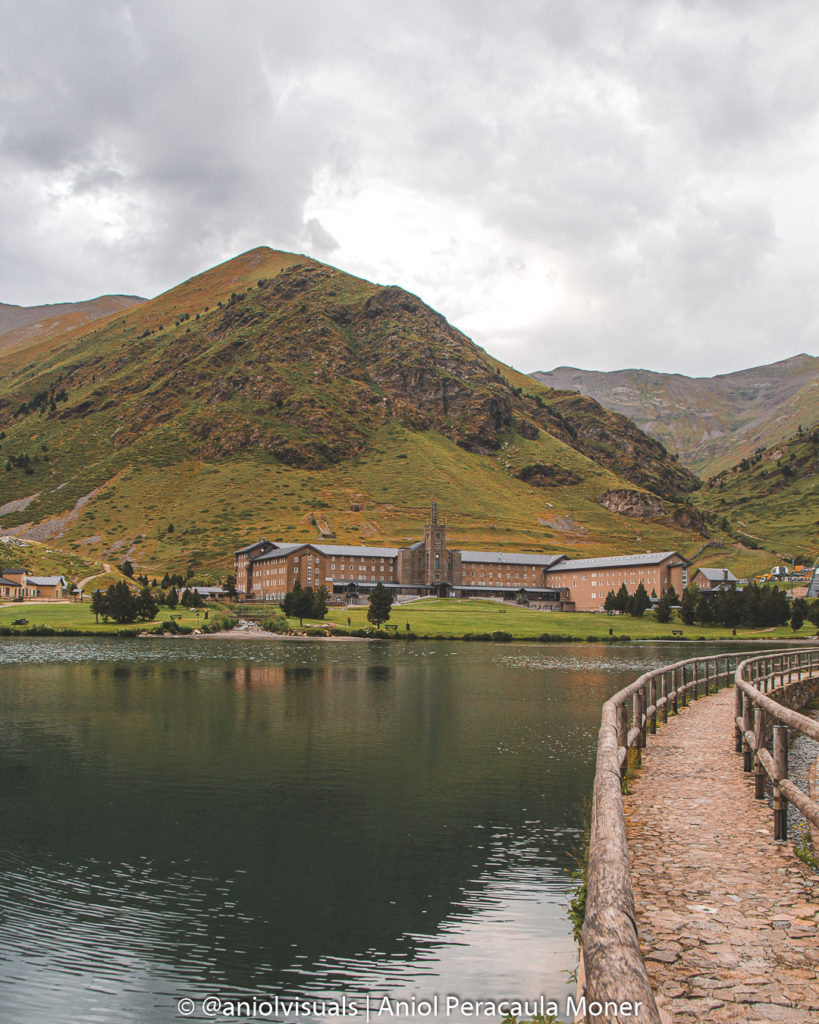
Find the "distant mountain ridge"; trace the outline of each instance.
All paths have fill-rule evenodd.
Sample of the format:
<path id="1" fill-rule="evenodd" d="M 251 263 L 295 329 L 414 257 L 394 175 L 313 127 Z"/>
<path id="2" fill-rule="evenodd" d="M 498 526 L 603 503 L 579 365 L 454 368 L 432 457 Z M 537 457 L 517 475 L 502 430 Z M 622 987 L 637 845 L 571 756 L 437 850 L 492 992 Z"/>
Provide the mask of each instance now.
<path id="1" fill-rule="evenodd" d="M 646 433 L 658 439 L 686 465 L 704 478 L 731 466 L 761 447 L 768 447 L 794 434 L 801 425 L 805 430 L 819 420 L 819 357 L 801 354 L 767 365 L 705 378 L 697 378 L 638 369 L 603 372 L 562 366 L 550 371 L 535 371 L 532 376 L 549 387 L 568 389 L 595 399 L 602 405 L 631 419 Z"/>
<path id="2" fill-rule="evenodd" d="M 147 300 L 137 296 L 127 295 L 105 295 L 89 300 L 27 307 L 10 304 L 0 303 L 0 353 L 6 353 L 53 335 L 62 334 L 71 329 L 81 328 L 93 322 L 124 311 Z"/>

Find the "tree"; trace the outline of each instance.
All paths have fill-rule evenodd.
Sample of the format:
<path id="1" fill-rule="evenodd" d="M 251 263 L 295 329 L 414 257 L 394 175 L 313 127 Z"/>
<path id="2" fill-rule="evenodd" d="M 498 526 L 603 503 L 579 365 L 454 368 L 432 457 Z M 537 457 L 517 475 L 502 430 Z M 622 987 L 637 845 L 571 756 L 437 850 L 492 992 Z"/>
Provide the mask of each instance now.
<path id="1" fill-rule="evenodd" d="M 313 617 L 315 602 L 315 594 L 311 585 L 303 589 L 299 581 L 295 579 L 293 589 L 285 597 L 281 604 L 282 610 L 287 617 L 298 617 L 301 626 L 305 617 Z"/>
<path id="2" fill-rule="evenodd" d="M 632 616 L 641 617 L 647 609 L 652 605 L 646 589 L 641 580 L 630 602 L 630 612 Z"/>
<path id="3" fill-rule="evenodd" d="M 696 607 L 695 619 L 704 625 L 709 625 L 713 623 L 714 619 L 714 610 L 712 600 L 707 594 L 703 592 L 699 596 Z"/>
<path id="4" fill-rule="evenodd" d="M 624 581 L 620 587 L 616 595 L 616 609 L 621 612 L 626 612 L 630 611 L 631 603 L 631 596 Z"/>
<path id="5" fill-rule="evenodd" d="M 618 610 L 618 601 L 617 596 L 613 590 L 610 590 L 606 597 L 604 605 L 604 611 L 609 615 Z"/>
<path id="6" fill-rule="evenodd" d="M 792 613 L 790 621 L 791 628 L 795 632 L 801 629 L 804 622 L 804 613 L 801 607 L 795 606 Z"/>
<path id="7" fill-rule="evenodd" d="M 691 625 L 694 623 L 697 610 L 700 593 L 698 589 L 694 586 L 689 586 L 684 590 L 680 604 L 680 619 L 686 625 Z"/>
<path id="8" fill-rule="evenodd" d="M 379 582 L 374 589 L 371 595 L 367 615 L 368 621 L 374 624 L 376 628 L 389 619 L 393 600 L 392 594 Z"/>
<path id="9" fill-rule="evenodd" d="M 172 610 L 176 608 L 179 602 L 178 592 L 173 586 L 168 593 L 166 601 L 168 607 Z"/>
<path id="10" fill-rule="evenodd" d="M 314 591 L 313 607 L 311 613 L 311 617 L 318 619 L 324 619 L 327 612 L 329 600 L 329 592 L 328 588 L 322 586 Z"/>
<path id="11" fill-rule="evenodd" d="M 812 601 L 807 612 L 807 617 L 811 623 L 819 627 L 819 599 Z"/>
<path id="12" fill-rule="evenodd" d="M 668 623 L 671 618 L 671 611 L 672 603 L 668 592 L 665 592 L 659 600 L 655 608 L 654 614 L 657 622 L 662 623 Z"/>
<path id="13" fill-rule="evenodd" d="M 94 590 L 90 606 L 91 612 L 95 615 L 97 624 L 99 621 L 99 616 L 103 615 L 103 621 L 107 621 L 108 617 L 108 607 L 106 595 L 100 590 Z"/>
<path id="14" fill-rule="evenodd" d="M 299 618 L 300 626 L 304 624 L 302 619 L 312 617 L 315 599 L 315 595 L 312 586 L 304 588 L 300 588 L 294 599 L 292 615 Z"/>
<path id="15" fill-rule="evenodd" d="M 158 611 L 158 606 L 149 587 L 144 586 L 141 591 L 137 599 L 137 611 L 138 617 L 145 621 L 150 621 L 155 617 Z"/>
<path id="16" fill-rule="evenodd" d="M 111 618 L 116 622 L 121 624 L 133 622 L 137 616 L 137 599 L 123 580 L 110 586 L 106 593 L 106 597 Z"/>
<path id="17" fill-rule="evenodd" d="M 132 579 L 134 574 L 134 569 L 133 564 L 127 559 L 118 566 L 119 570 L 126 576 Z"/>
<path id="18" fill-rule="evenodd" d="M 231 599 L 235 599 L 237 595 L 236 586 L 236 576 L 231 574 L 227 578 L 225 585 L 225 589 L 230 600 Z"/>

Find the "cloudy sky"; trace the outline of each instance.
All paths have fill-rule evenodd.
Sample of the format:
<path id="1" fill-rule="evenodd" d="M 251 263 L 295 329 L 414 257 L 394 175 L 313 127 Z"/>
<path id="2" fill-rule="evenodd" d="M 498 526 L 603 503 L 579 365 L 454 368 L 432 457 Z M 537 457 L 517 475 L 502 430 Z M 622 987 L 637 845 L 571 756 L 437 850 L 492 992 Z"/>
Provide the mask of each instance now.
<path id="1" fill-rule="evenodd" d="M 605 370 L 629 366 L 707 375 L 819 350 L 819 116 L 819 6 L 812 0 L 415 0 L 138 0 L 0 1 L 0 301 L 25 305 L 81 299 L 112 291 L 152 296 L 209 266 L 260 244 L 309 254 L 360 276 L 413 290 L 496 356 L 526 371 L 566 364 Z"/>

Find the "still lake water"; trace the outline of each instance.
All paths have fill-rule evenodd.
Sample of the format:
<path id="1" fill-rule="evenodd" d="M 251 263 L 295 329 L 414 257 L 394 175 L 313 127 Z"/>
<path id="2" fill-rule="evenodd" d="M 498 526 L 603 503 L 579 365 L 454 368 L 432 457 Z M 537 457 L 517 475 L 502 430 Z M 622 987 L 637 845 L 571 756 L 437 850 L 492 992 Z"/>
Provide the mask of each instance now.
<path id="1" fill-rule="evenodd" d="M 601 703 L 647 667 L 714 650 L 669 644 L 620 647 L 426 643 L 313 643 L 250 641 L 0 639 L 0 1021 L 18 1024 L 165 1024 L 178 1019 L 179 998 L 195 1000 L 194 1020 L 203 1020 L 202 998 L 295 996 L 305 999 L 429 999 L 435 996 L 566 1000 L 576 957 L 566 917 L 572 860 L 591 786 Z"/>

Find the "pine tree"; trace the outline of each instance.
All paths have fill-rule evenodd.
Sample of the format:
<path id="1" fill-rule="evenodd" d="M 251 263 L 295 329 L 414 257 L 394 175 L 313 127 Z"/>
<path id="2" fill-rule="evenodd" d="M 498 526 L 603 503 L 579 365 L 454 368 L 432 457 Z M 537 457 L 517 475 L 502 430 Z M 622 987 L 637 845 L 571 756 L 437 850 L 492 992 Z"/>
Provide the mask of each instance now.
<path id="1" fill-rule="evenodd" d="M 377 629 L 390 618 L 391 609 L 393 601 L 392 593 L 379 582 L 374 589 L 371 595 L 367 615 L 368 622 L 373 623 Z"/>
<path id="2" fill-rule="evenodd" d="M 631 600 L 631 605 L 630 612 L 632 616 L 641 617 L 647 609 L 651 607 L 651 602 L 642 580 L 636 590 Z"/>
<path id="3" fill-rule="evenodd" d="M 669 592 L 665 592 L 659 600 L 654 612 L 656 621 L 660 623 L 668 623 L 671 618 L 671 610 L 672 604 L 669 596 Z"/>
<path id="4" fill-rule="evenodd" d="M 680 617 L 682 622 L 688 626 L 694 623 L 700 594 L 696 587 L 690 586 L 684 590 L 680 604 Z"/>

